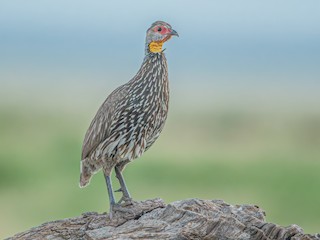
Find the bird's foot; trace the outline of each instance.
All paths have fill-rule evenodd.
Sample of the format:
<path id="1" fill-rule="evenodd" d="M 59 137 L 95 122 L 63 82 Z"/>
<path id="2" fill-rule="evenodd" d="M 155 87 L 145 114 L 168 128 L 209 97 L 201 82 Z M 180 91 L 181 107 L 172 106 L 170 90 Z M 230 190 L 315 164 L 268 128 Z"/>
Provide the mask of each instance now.
<path id="1" fill-rule="evenodd" d="M 121 204 L 123 206 L 129 206 L 134 204 L 136 202 L 130 197 L 128 197 L 126 196 L 124 194 L 118 202 L 118 204 Z"/>
<path id="2" fill-rule="evenodd" d="M 131 219 L 135 217 L 135 211 L 127 207 L 131 204 L 122 203 L 124 204 L 117 203 L 110 206 L 110 208 L 109 219 L 112 220 L 118 217 L 117 216 L 121 215 L 122 218 Z"/>
<path id="3" fill-rule="evenodd" d="M 126 206 L 133 205 L 134 203 L 134 202 L 130 195 L 126 190 L 125 192 L 122 188 L 118 188 L 120 189 L 113 191 L 116 192 L 122 192 L 123 194 L 119 201 L 118 200 L 118 204 L 124 203 L 121 205 Z"/>

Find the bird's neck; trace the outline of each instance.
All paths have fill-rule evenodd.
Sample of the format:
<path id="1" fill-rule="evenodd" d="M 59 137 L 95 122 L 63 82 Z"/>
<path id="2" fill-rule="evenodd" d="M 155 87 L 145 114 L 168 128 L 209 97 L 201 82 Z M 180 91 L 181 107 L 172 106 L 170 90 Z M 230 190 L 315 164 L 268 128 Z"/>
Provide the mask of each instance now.
<path id="1" fill-rule="evenodd" d="M 166 84 L 163 82 L 167 82 L 168 76 L 167 64 L 165 56 L 163 52 L 159 52 L 161 53 L 150 53 L 146 55 L 140 68 L 138 72 L 135 77 L 130 81 L 135 82 L 135 84 L 144 82 L 143 84 L 152 82 L 155 84 Z"/>
<path id="2" fill-rule="evenodd" d="M 148 46 L 148 48 L 149 52 L 154 53 L 159 53 L 163 51 L 162 49 L 163 43 L 164 42 L 151 42 Z"/>
<path id="3" fill-rule="evenodd" d="M 137 96 L 142 99 L 148 99 L 149 102 L 163 108 L 168 108 L 169 96 L 169 90 L 168 73 L 166 59 L 163 53 L 151 53 L 145 56 L 144 60 L 139 70 L 133 79 L 129 82 L 130 86 L 130 91 L 134 92 L 133 96 Z M 136 101 L 133 98 L 132 101 Z"/>
<path id="4" fill-rule="evenodd" d="M 163 51 L 161 52 L 155 52 L 157 53 L 149 52 L 145 57 L 143 61 L 142 66 L 146 66 L 144 67 L 149 68 L 154 72 L 152 73 L 156 74 L 158 73 L 155 71 L 159 71 L 161 70 L 165 72 L 167 72 L 167 63 L 165 55 Z"/>
<path id="5" fill-rule="evenodd" d="M 148 51 L 145 56 L 143 62 L 143 64 L 166 64 L 166 58 L 163 50 L 160 52 L 152 52 Z"/>
<path id="6" fill-rule="evenodd" d="M 165 41 L 150 41 L 146 40 L 145 47 L 145 54 L 146 56 L 150 54 L 151 53 L 159 53 L 163 52 L 163 49 L 162 48 Z"/>

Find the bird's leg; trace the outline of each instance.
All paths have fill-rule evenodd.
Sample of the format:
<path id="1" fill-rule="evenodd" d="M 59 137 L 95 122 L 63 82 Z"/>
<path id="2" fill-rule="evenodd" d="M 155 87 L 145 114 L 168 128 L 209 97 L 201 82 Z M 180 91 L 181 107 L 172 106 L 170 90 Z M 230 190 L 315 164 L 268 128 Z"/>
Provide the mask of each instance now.
<path id="1" fill-rule="evenodd" d="M 118 178 L 121 188 L 118 190 L 116 191 L 120 191 L 124 194 L 123 195 L 119 202 L 120 204 L 123 200 L 126 203 L 132 203 L 132 199 L 128 190 L 124 179 L 122 175 L 121 171 L 118 166 L 115 166 L 115 171 L 117 179 Z"/>
<path id="2" fill-rule="evenodd" d="M 134 211 L 130 209 L 128 209 L 124 207 L 119 204 L 115 203 L 115 198 L 114 198 L 112 186 L 111 179 L 110 175 L 104 174 L 106 181 L 108 192 L 110 205 L 109 216 L 110 220 L 112 220 L 113 216 L 116 212 L 118 212 L 126 214 L 130 216 L 134 216 Z"/>
<path id="3" fill-rule="evenodd" d="M 105 178 L 108 191 L 110 206 L 110 210 L 108 211 L 110 211 L 109 215 L 110 219 L 112 219 L 112 215 L 113 209 L 115 205 L 115 200 L 112 187 L 111 179 L 110 175 L 108 175 L 104 174 Z"/>

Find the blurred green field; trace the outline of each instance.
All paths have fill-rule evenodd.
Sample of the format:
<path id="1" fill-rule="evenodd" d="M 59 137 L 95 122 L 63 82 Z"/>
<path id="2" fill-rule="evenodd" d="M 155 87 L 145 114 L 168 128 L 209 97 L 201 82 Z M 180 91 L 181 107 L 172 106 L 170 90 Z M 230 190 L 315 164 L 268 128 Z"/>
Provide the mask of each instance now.
<path id="1" fill-rule="evenodd" d="M 268 221 L 283 225 L 298 224 L 308 233 L 320 232 L 320 67 L 320 60 L 319 1 L 202 1 L 183 1 L 183 8 L 180 1 L 161 1 L 161 9 L 147 1 L 10 1 L 0 2 L 0 240 L 47 221 L 77 216 L 86 211 L 108 211 L 108 197 L 102 173 L 98 173 L 87 188 L 79 189 L 78 184 L 82 141 L 86 130 L 101 103 L 113 89 L 132 78 L 140 66 L 144 55 L 146 29 L 156 20 L 163 20 L 170 23 L 180 36 L 165 44 L 170 80 L 170 104 L 168 120 L 161 136 L 148 152 L 127 167 L 124 173 L 131 195 L 138 200 L 160 197 L 167 202 L 188 198 L 221 199 L 232 204 L 256 204 L 266 211 Z M 114 178 L 115 190 L 118 184 Z"/>
<path id="2" fill-rule="evenodd" d="M 174 106 L 163 133 L 155 145 L 142 157 L 126 167 L 125 176 L 130 192 L 135 199 L 143 199 L 161 197 L 168 203 L 177 200 L 187 198 L 222 199 L 232 204 L 255 204 L 267 211 L 267 220 L 283 225 L 298 224 L 308 233 L 320 232 L 320 187 L 320 115 L 313 113 L 290 113 L 280 115 L 260 112 L 223 109 L 202 113 L 178 112 Z M 2 104 L 0 108 L 0 139 L 1 143 L 0 160 L 0 239 L 7 237 L 46 221 L 76 216 L 87 211 L 105 212 L 108 207 L 108 196 L 101 171 L 93 178 L 89 187 L 81 190 L 78 186 L 80 157 L 82 138 L 96 108 L 92 107 L 92 112 L 88 113 L 89 109 L 53 108 L 47 109 L 37 105 L 25 103 L 24 105 Z M 114 189 L 117 184 L 114 178 Z"/>

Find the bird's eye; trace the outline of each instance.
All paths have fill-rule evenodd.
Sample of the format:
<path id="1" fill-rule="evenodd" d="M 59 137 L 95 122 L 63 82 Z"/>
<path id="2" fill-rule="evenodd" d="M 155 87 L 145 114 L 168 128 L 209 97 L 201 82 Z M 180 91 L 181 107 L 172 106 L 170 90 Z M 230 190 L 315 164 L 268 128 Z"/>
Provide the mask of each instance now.
<path id="1" fill-rule="evenodd" d="M 160 32 L 162 31 L 162 28 L 160 27 L 158 27 L 157 31 Z"/>

